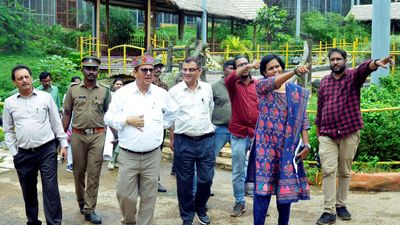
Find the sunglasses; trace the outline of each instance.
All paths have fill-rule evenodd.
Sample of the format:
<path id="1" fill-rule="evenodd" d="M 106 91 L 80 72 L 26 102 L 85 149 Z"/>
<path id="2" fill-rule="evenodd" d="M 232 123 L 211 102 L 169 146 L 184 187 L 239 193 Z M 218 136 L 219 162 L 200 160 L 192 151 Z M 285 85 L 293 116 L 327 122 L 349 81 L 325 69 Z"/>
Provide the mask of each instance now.
<path id="1" fill-rule="evenodd" d="M 153 73 L 154 69 L 152 68 L 140 68 L 141 72 L 144 72 L 142 73 L 147 74 L 148 72 Z"/>

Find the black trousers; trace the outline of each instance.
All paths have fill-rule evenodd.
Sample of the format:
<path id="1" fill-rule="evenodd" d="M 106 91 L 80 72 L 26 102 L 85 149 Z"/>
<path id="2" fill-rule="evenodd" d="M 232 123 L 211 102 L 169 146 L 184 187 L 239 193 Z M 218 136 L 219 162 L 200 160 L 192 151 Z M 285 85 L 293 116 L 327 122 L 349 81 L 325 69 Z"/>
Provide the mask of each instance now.
<path id="1" fill-rule="evenodd" d="M 196 211 L 198 213 L 203 213 L 206 211 L 205 206 L 209 198 L 212 181 L 214 176 L 215 156 L 215 137 L 213 136 L 207 137 L 200 140 L 194 140 L 179 134 L 175 134 L 174 143 L 174 161 L 176 169 L 177 192 L 179 205 L 180 215 L 183 220 L 192 220 Z M 194 199 L 192 193 L 193 187 L 194 165 L 196 165 L 197 173 L 197 190 Z"/>
<path id="2" fill-rule="evenodd" d="M 27 225 L 37 225 L 42 224 L 38 217 L 38 209 L 39 211 L 38 200 L 37 186 L 38 180 L 38 173 L 40 170 L 42 184 L 43 200 L 44 212 L 47 224 L 53 225 L 57 225 L 61 224 L 62 218 L 62 210 L 57 178 L 57 154 L 55 141 L 53 140 L 32 151 L 33 150 L 27 150 L 19 149 L 18 154 L 14 156 L 14 163 L 18 176 L 24 199 L 26 215 L 28 220 Z"/>

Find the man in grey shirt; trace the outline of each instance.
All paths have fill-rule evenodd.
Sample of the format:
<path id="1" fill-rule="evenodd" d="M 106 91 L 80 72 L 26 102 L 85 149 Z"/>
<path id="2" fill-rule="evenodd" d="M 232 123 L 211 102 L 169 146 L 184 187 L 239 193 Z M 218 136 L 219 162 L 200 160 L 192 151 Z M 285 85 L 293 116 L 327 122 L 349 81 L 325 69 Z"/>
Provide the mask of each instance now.
<path id="1" fill-rule="evenodd" d="M 213 96 L 214 104 L 214 110 L 212 116 L 212 123 L 216 126 L 215 135 L 215 153 L 216 157 L 227 142 L 230 142 L 231 138 L 231 135 L 228 129 L 229 124 L 231 117 L 231 104 L 229 96 L 227 89 L 225 85 L 224 78 L 232 72 L 233 68 L 233 60 L 227 60 L 223 65 L 223 70 L 224 76 L 219 80 L 212 85 Z"/>
<path id="2" fill-rule="evenodd" d="M 22 65 L 17 65 L 11 72 L 13 83 L 17 87 L 19 92 L 6 99 L 4 104 L 3 121 L 6 145 L 14 157 L 13 162 L 19 178 L 25 204 L 25 210 L 28 222 L 26 224 L 38 225 L 42 223 L 38 218 L 38 210 L 37 179 L 38 171 L 40 171 L 42 184 L 44 212 L 47 224 L 56 225 L 61 224 L 62 218 L 62 211 L 57 178 L 57 155 L 56 138 L 61 146 L 60 153 L 63 159 L 67 159 L 67 137 L 63 130 L 57 107 L 50 94 L 34 89 L 32 85 L 32 73 L 29 67 Z"/>

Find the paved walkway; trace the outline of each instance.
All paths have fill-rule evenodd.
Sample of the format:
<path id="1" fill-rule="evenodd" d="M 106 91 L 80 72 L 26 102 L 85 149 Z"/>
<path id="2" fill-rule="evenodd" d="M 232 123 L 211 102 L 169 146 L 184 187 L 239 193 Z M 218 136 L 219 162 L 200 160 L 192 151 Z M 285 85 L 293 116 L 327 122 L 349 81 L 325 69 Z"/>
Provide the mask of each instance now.
<path id="1" fill-rule="evenodd" d="M 400 192 L 351 192 L 348 206 L 353 214 L 353 220 L 346 222 L 338 220 L 336 224 L 341 225 L 395 225 L 400 224 L 400 209 L 398 205 L 400 198 Z M 24 224 L 26 222 L 22 196 L 15 170 L 12 165 L 12 158 L 8 156 L 8 152 L 0 149 L 0 158 L 7 156 L 0 166 L 0 225 Z M 215 194 L 208 202 L 210 216 L 213 224 L 218 225 L 243 225 L 252 224 L 252 199 L 246 197 L 247 205 L 247 211 L 242 217 L 236 218 L 229 217 L 234 202 L 233 202 L 230 171 L 217 169 L 212 190 Z M 177 204 L 175 177 L 170 175 L 171 161 L 163 159 L 161 167 L 161 182 L 168 189 L 168 193 L 159 193 L 155 213 L 155 225 L 181 225 Z M 104 163 L 100 183 L 100 190 L 96 212 L 103 217 L 103 225 L 119 225 L 120 213 L 115 194 L 115 189 L 118 170 L 111 171 L 106 168 L 108 164 Z M 65 171 L 66 164 L 59 164 L 59 183 L 63 207 L 63 225 L 79 225 L 88 224 L 79 212 L 74 193 L 72 173 Z M 320 216 L 323 200 L 322 192 L 319 187 L 312 187 L 312 199 L 308 201 L 303 201 L 292 205 L 290 224 L 301 225 L 308 225 L 315 224 L 316 219 Z M 275 203 L 273 199 L 270 209 L 271 216 L 267 218 L 266 224 L 277 224 L 277 212 Z M 41 196 L 40 198 L 40 219 L 44 221 Z M 196 219 L 195 225 L 199 224 Z"/>

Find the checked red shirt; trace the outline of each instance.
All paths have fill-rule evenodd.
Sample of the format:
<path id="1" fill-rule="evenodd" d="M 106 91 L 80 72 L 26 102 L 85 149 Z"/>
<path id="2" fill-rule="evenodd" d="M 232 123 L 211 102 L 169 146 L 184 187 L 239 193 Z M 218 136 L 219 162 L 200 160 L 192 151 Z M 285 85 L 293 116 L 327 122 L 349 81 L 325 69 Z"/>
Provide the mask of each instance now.
<path id="1" fill-rule="evenodd" d="M 318 105 L 316 118 L 315 122 L 321 136 L 327 136 L 333 139 L 337 139 L 346 137 L 364 127 L 360 110 L 360 95 L 361 89 L 369 74 L 374 71 L 367 68 L 371 60 L 368 60 L 354 69 L 350 69 L 346 68 L 342 77 L 338 80 L 334 78 L 333 73 L 324 77 L 321 81 L 318 93 Z"/>

